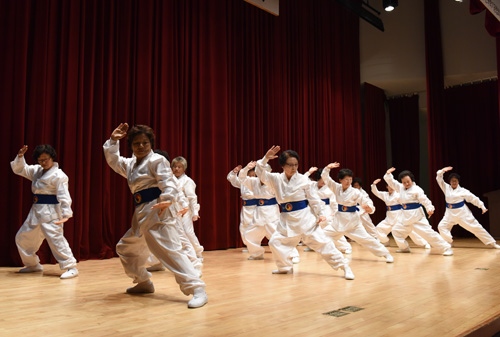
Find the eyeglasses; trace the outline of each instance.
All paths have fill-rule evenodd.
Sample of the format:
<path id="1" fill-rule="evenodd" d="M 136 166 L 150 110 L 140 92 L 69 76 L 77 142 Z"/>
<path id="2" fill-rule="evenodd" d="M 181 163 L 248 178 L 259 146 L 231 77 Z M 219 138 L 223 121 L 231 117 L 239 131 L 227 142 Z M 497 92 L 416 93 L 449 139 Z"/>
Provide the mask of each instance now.
<path id="1" fill-rule="evenodd" d="M 292 168 L 294 167 L 298 167 L 299 166 L 298 162 L 297 164 L 293 164 L 285 163 L 285 166 Z"/>
<path id="2" fill-rule="evenodd" d="M 43 164 L 47 162 L 53 158 L 49 157 L 48 158 L 42 159 L 38 159 L 38 163 L 41 164 Z"/>

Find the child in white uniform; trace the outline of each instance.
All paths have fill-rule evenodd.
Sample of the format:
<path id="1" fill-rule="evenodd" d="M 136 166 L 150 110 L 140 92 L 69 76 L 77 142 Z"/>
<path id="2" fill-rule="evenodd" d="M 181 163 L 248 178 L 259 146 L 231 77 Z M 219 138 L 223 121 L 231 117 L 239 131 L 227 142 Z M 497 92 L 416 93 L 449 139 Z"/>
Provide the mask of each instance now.
<path id="1" fill-rule="evenodd" d="M 315 191 L 311 189 L 311 181 L 306 177 L 298 172 L 299 155 L 294 151 L 288 150 L 279 155 L 279 163 L 283 169 L 283 173 L 269 173 L 264 169 L 269 160 L 277 158 L 276 154 L 280 151 L 280 146 L 272 146 L 263 158 L 257 162 L 256 171 L 261 181 L 273 189 L 277 200 L 280 204 L 282 212 L 276 231 L 271 238 L 269 244 L 273 253 L 278 269 L 273 271 L 274 274 L 286 274 L 293 273 L 293 266 L 290 256 L 292 251 L 301 240 L 308 246 L 320 253 L 324 260 L 335 270 L 344 269 L 346 279 L 354 279 L 354 275 L 350 269 L 348 262 L 335 247 L 332 241 L 327 238 L 318 223 L 326 220 L 323 211 L 323 203 Z"/>
<path id="2" fill-rule="evenodd" d="M 338 162 L 329 164 L 323 171 L 322 178 L 328 187 L 334 192 L 338 205 L 338 211 L 335 215 L 334 223 L 329 227 L 325 228 L 325 233 L 334 240 L 337 240 L 344 235 L 352 239 L 369 250 L 373 254 L 380 257 L 385 257 L 387 263 L 395 262 L 388 250 L 379 241 L 368 234 L 361 223 L 360 217 L 356 209 L 357 205 L 369 213 L 374 213 L 375 209 L 373 202 L 359 191 L 351 186 L 353 174 L 351 170 L 347 169 L 340 170 L 338 175 L 339 183 L 330 178 L 330 169 L 337 168 L 341 165 Z"/>
<path id="3" fill-rule="evenodd" d="M 488 211 L 481 200 L 469 191 L 459 185 L 460 180 L 460 176 L 455 173 L 450 174 L 449 179 L 450 184 L 445 183 L 443 177 L 444 173 L 452 170 L 452 167 L 446 167 L 437 171 L 436 179 L 446 198 L 446 209 L 445 214 L 438 226 L 439 233 L 450 245 L 453 241 L 451 233 L 452 227 L 457 224 L 471 232 L 486 245 L 492 248 L 500 249 L 494 238 L 484 229 L 474 217 L 472 213 L 465 203 L 466 201 L 481 209 L 483 214 Z"/>
<path id="4" fill-rule="evenodd" d="M 18 271 L 22 273 L 41 272 L 43 268 L 36 253 L 45 238 L 48 243 L 52 253 L 58 262 L 61 269 L 68 269 L 59 278 L 64 279 L 72 278 L 78 276 L 77 262 L 63 233 L 63 225 L 73 214 L 71 208 L 72 201 L 68 189 L 68 177 L 59 167 L 57 162 L 53 162 L 57 156 L 52 146 L 48 145 L 38 145 L 34 150 L 33 157 L 39 165 L 27 165 L 24 156 L 29 146 L 24 145 L 19 151 L 15 159 L 11 164 L 13 172 L 32 181 L 33 205 L 27 218 L 16 235 L 16 244 L 25 268 Z"/>
<path id="5" fill-rule="evenodd" d="M 402 206 L 400 205 L 399 194 L 393 189 L 387 185 L 388 192 L 379 191 L 376 186 L 382 179 L 375 180 L 371 186 L 372 193 L 385 202 L 387 211 L 386 214 L 386 218 L 383 220 L 376 226 L 377 234 L 381 243 L 385 244 L 389 242 L 389 238 L 387 236 L 395 225 L 401 221 L 402 211 Z M 409 236 L 416 245 L 421 246 L 427 249 L 430 249 L 430 245 L 421 237 L 416 233 L 412 231 Z"/>
<path id="6" fill-rule="evenodd" d="M 116 172 L 126 178 L 132 193 L 136 207 L 133 215 L 131 227 L 120 240 L 117 246 L 117 252 L 127 275 L 138 285 L 127 289 L 127 293 L 154 293 L 154 286 L 150 280 L 151 274 L 146 269 L 146 262 L 150 252 L 175 275 L 176 280 L 185 295 L 193 294 L 193 298 L 188 303 L 188 308 L 197 308 L 206 304 L 208 300 L 205 290 L 205 283 L 199 278 L 198 274 L 189 260 L 182 250 L 174 218 L 165 210 L 175 202 L 181 202 L 183 207 L 187 207 L 187 201 L 179 199 L 179 191 L 168 162 L 166 158 L 152 151 L 155 138 L 153 130 L 147 126 L 141 125 L 133 126 L 128 135 L 128 143 L 134 155 L 130 158 L 120 157 L 119 140 L 127 136 L 128 124 L 122 123 L 112 132 L 111 137 L 103 146 L 105 157 L 110 167 Z"/>
<path id="7" fill-rule="evenodd" d="M 388 185 L 400 194 L 400 201 L 403 208 L 403 214 L 401 218 L 401 223 L 396 224 L 393 228 L 392 232 L 397 244 L 400 249 L 395 252 L 401 253 L 408 253 L 411 251 L 409 246 L 405 239 L 413 231 L 417 233 L 429 243 L 437 252 L 447 256 L 453 255 L 450 244 L 443 240 L 441 236 L 433 230 L 423 212 L 422 204 L 426 209 L 430 217 L 434 212 L 434 207 L 421 188 L 414 183 L 414 175 L 409 171 L 404 171 L 399 174 L 399 178 L 401 182 L 394 180 L 392 173 L 396 168 L 390 168 L 384 176 L 384 180 L 388 183 Z"/>

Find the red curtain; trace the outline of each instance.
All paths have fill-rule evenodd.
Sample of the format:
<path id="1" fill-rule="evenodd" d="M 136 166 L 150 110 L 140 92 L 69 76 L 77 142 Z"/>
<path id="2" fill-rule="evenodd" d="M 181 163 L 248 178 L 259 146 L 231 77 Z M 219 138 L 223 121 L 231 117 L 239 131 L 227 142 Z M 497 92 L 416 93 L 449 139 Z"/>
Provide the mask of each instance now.
<path id="1" fill-rule="evenodd" d="M 498 99 L 498 81 L 486 82 L 449 88 L 445 90 L 445 103 L 446 107 L 444 114 L 446 133 L 437 132 L 444 141 L 441 142 L 449 145 L 443 148 L 447 159 L 443 166 L 453 166 L 452 172 L 458 173 L 461 177 L 461 186 L 465 187 L 485 202 L 487 207 L 487 199 L 483 195 L 488 192 L 500 189 L 500 141 L 500 127 Z M 480 223 L 488 230 L 489 226 L 489 214 L 481 215 L 481 210 L 472 205 L 471 210 Z M 435 181 L 430 185 L 434 185 L 438 192 L 437 199 L 432 199 L 433 203 L 444 202 L 444 195 Z M 473 236 L 472 234 L 458 226 L 452 233 L 457 236 Z M 440 220 L 444 213 L 444 207 L 438 207 L 436 211 L 436 221 Z M 435 180 L 435 170 L 431 176 Z M 447 182 L 448 176 L 444 175 Z"/>
<path id="2" fill-rule="evenodd" d="M 411 96 L 403 96 L 389 99 L 387 103 L 389 112 L 391 143 L 392 166 L 396 168 L 395 177 L 403 170 L 409 170 L 414 174 L 417 184 L 420 180 L 420 171 L 419 118 L 419 95 L 413 95 Z"/>
<path id="3" fill-rule="evenodd" d="M 364 188 L 369 194 L 374 203 L 377 210 L 371 217 L 374 223 L 377 224 L 385 218 L 385 203 L 371 193 L 371 185 L 374 180 L 378 178 L 382 179 L 387 169 L 386 140 L 386 114 L 385 110 L 386 98 L 384 90 L 368 83 L 364 83 L 362 87 L 362 92 L 363 98 L 362 102 L 363 120 L 363 151 L 364 173 L 363 177 L 364 183 Z M 385 190 L 385 182 L 381 181 L 377 186 L 379 190 Z"/>
<path id="4" fill-rule="evenodd" d="M 272 16 L 242 1 L 224 0 L 109 0 L 68 1 L 60 0 L 0 0 L 0 98 L 3 120 L 0 129 L 4 135 L 5 150 L 1 153 L 7 190 L 0 198 L 1 212 L 7 216 L 1 224 L 0 265 L 20 265 L 14 238 L 30 207 L 31 194 L 29 182 L 13 174 L 7 166 L 23 144 L 29 144 L 28 163 L 35 144 L 50 143 L 58 150 L 60 165 L 69 177 L 74 216 L 65 226 L 65 234 L 77 259 L 113 257 L 116 242 L 128 228 L 133 210 L 130 193 L 125 180 L 110 170 L 102 154 L 102 145 L 119 122 L 151 125 L 157 133 L 157 147 L 168 151 L 171 157 L 183 154 L 189 162 L 188 174 L 196 181 L 202 217 L 195 225 L 195 230 L 207 250 L 239 246 L 239 192 L 226 181 L 226 174 L 236 165 L 260 158 L 271 144 L 296 149 L 302 157 L 302 172 L 312 165 L 321 166 L 336 160 L 358 172 L 362 170 L 359 62 L 358 18 L 333 1 L 281 1 L 280 17 Z M 45 245 L 40 252 L 43 263 L 48 262 L 51 254 Z M 122 143 L 122 154 L 131 154 Z"/>

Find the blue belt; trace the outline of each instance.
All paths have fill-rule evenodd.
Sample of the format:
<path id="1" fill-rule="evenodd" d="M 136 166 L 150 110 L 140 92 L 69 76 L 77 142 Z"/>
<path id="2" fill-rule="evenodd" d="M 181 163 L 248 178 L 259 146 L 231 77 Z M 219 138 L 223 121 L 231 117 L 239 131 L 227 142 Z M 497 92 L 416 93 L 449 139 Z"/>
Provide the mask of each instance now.
<path id="1" fill-rule="evenodd" d="M 306 208 L 308 205 L 308 201 L 306 200 L 303 200 L 299 201 L 284 203 L 280 205 L 282 213 L 283 212 L 291 212 L 300 210 Z"/>
<path id="2" fill-rule="evenodd" d="M 401 205 L 404 211 L 405 210 L 411 210 L 420 208 L 422 205 L 419 203 L 408 203 L 406 204 L 401 204 Z"/>
<path id="3" fill-rule="evenodd" d="M 161 194 L 161 190 L 157 187 L 153 187 L 151 188 L 145 189 L 137 192 L 133 194 L 133 197 L 134 205 L 137 206 L 144 203 L 152 201 L 158 198 Z"/>
<path id="4" fill-rule="evenodd" d="M 242 199 L 243 203 L 243 206 L 256 206 L 258 203 L 258 199 Z"/>
<path id="5" fill-rule="evenodd" d="M 258 206 L 262 206 L 275 205 L 277 204 L 277 202 L 276 198 L 272 198 L 270 199 L 256 199 L 258 202 Z"/>
<path id="6" fill-rule="evenodd" d="M 339 204 L 338 205 L 338 211 L 341 212 L 356 212 L 358 210 L 356 206 L 346 206 Z"/>
<path id="7" fill-rule="evenodd" d="M 465 205 L 465 201 L 463 201 L 458 203 L 452 204 L 446 203 L 446 208 L 453 209 L 460 208 L 464 206 Z"/>
<path id="8" fill-rule="evenodd" d="M 324 202 L 325 202 L 326 205 L 329 205 L 330 203 L 330 199 L 328 198 L 324 199 L 320 199 Z"/>
<path id="9" fill-rule="evenodd" d="M 397 205 L 386 206 L 387 211 L 392 211 L 401 210 L 402 208 L 403 207 L 399 204 L 395 204 Z"/>
<path id="10" fill-rule="evenodd" d="M 34 194 L 33 197 L 33 204 L 59 204 L 59 202 L 56 195 L 35 194 Z"/>

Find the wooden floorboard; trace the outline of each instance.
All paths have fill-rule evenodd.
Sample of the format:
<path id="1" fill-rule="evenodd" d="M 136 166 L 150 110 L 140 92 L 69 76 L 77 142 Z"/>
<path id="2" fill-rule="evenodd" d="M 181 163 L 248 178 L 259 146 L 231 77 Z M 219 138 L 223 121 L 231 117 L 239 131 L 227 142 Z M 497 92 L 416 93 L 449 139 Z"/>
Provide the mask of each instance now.
<path id="1" fill-rule="evenodd" d="M 395 258 L 395 263 L 389 264 L 353 242 L 351 267 L 357 278 L 351 282 L 343 279 L 341 271 L 334 271 L 315 252 L 303 252 L 300 246 L 301 262 L 294 266 L 294 275 L 272 275 L 271 271 L 276 268 L 270 253 L 266 253 L 264 261 L 247 261 L 248 255 L 237 249 L 205 252 L 204 280 L 207 284 L 209 303 L 203 308 L 191 310 L 187 309 L 188 298 L 181 293 L 171 272 L 155 272 L 152 279 L 157 292 L 146 295 L 127 295 L 124 290 L 133 284 L 125 274 L 118 259 L 84 261 L 79 263 L 80 277 L 68 280 L 59 280 L 60 271 L 57 265 L 45 265 L 44 274 L 18 274 L 18 268 L 0 267 L 0 336 L 292 336 L 466 336 L 488 336 L 494 333 L 500 321 L 500 250 L 487 249 L 476 239 L 456 240 L 453 256 L 431 255 L 428 249 L 414 248 L 411 254 L 396 254 L 394 242 L 389 249 Z M 364 309 L 339 317 L 324 314 L 350 306 Z"/>

